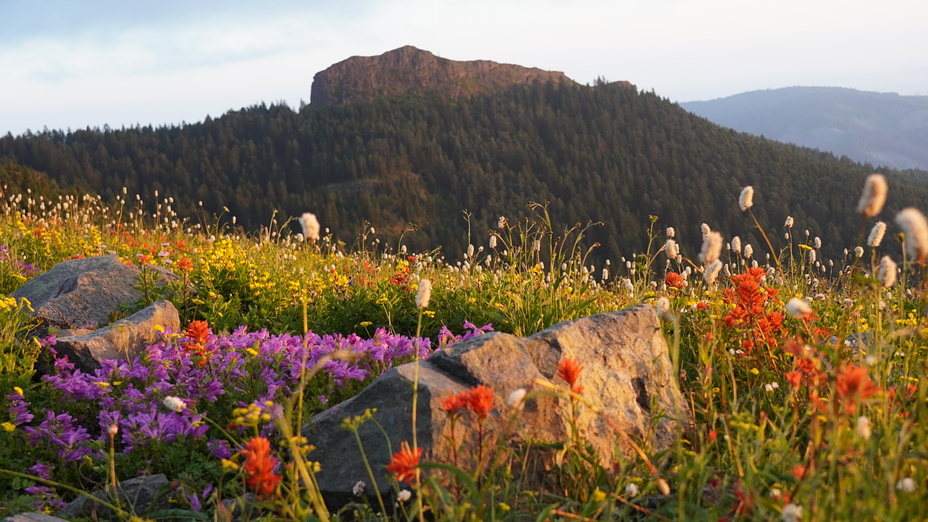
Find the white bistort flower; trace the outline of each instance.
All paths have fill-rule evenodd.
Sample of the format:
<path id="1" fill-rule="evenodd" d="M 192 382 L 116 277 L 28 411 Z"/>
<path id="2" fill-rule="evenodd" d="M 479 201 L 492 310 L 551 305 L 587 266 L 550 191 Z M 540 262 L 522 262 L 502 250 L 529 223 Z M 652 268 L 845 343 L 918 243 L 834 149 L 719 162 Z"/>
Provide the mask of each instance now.
<path id="1" fill-rule="evenodd" d="M 928 261 L 928 221 L 920 211 L 914 208 L 910 207 L 904 209 L 898 213 L 895 219 L 896 223 L 902 228 L 904 235 L 904 243 L 909 260 L 922 264 Z"/>
<path id="2" fill-rule="evenodd" d="M 857 420 L 856 426 L 856 430 L 857 435 L 866 440 L 869 440 L 872 434 L 871 422 L 869 418 L 865 416 L 860 416 Z"/>
<path id="3" fill-rule="evenodd" d="M 711 285 L 715 283 L 718 275 L 722 268 L 723 264 L 720 259 L 716 259 L 706 267 L 704 274 L 704 280 L 707 285 Z"/>
<path id="4" fill-rule="evenodd" d="M 176 412 L 180 412 L 186 408 L 186 404 L 183 400 L 178 397 L 172 396 L 166 396 L 163 401 L 163 405 L 170 410 Z"/>
<path id="5" fill-rule="evenodd" d="M 878 279 L 884 288 L 890 288 L 895 284 L 897 276 L 897 264 L 888 256 L 883 256 L 881 259 L 877 274 Z"/>
<path id="6" fill-rule="evenodd" d="M 317 241 L 320 237 L 319 233 L 320 229 L 320 224 L 315 214 L 306 212 L 308 213 L 303 213 L 299 220 L 302 229 L 302 233 L 306 240 L 313 241 Z"/>
<path id="7" fill-rule="evenodd" d="M 805 300 L 797 298 L 791 298 L 786 305 L 786 311 L 789 316 L 798 319 L 803 319 L 809 316 L 812 312 L 810 305 Z"/>
<path id="8" fill-rule="evenodd" d="M 886 229 L 886 223 L 882 221 L 878 221 L 872 228 L 868 238 L 868 244 L 871 248 L 875 248 L 880 245 L 884 236 Z"/>
<path id="9" fill-rule="evenodd" d="M 906 493 L 914 493 L 916 489 L 916 485 L 914 480 L 910 477 L 906 477 L 897 482 L 896 489 L 902 491 Z"/>
<path id="10" fill-rule="evenodd" d="M 785 522 L 797 522 L 802 520 L 802 515 L 803 511 L 801 506 L 791 503 L 787 503 L 783 508 L 781 512 L 781 519 Z"/>
<path id="11" fill-rule="evenodd" d="M 888 189 L 884 175 L 875 173 L 870 175 L 866 179 L 864 189 L 858 205 L 858 211 L 866 218 L 874 217 L 880 213 L 886 200 Z"/>
<path id="12" fill-rule="evenodd" d="M 416 299 L 416 304 L 417 308 L 423 309 L 428 307 L 431 294 L 431 285 L 429 279 L 421 279 L 418 285 L 418 289 Z"/>
<path id="13" fill-rule="evenodd" d="M 638 495 L 639 491 L 638 486 L 634 483 L 630 483 L 625 487 L 624 492 L 625 496 L 630 497 L 634 497 Z"/>
<path id="14" fill-rule="evenodd" d="M 739 197 L 739 206 L 742 211 L 747 211 L 752 207 L 753 203 L 753 199 L 754 191 L 752 186 L 747 186 L 743 188 Z"/>
<path id="15" fill-rule="evenodd" d="M 700 256 L 700 260 L 704 265 L 708 265 L 719 258 L 723 244 L 723 240 L 721 234 L 717 232 L 710 231 L 704 240 Z"/>

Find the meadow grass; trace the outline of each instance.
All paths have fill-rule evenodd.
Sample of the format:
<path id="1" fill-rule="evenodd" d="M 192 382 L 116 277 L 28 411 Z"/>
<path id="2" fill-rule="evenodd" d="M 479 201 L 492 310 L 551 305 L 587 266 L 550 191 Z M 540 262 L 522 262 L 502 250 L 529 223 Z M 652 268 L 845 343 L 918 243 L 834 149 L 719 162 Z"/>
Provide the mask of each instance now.
<path id="1" fill-rule="evenodd" d="M 758 227 L 772 251 L 770 236 L 785 237 L 785 246 L 758 260 L 732 238 L 719 253 L 704 247 L 702 259 L 678 256 L 655 216 L 649 221 L 647 252 L 592 267 L 584 226 L 558 229 L 543 205 L 532 205 L 533 218 L 511 223 L 504 218 L 457 262 L 445 261 L 440 252 L 410 253 L 401 245 L 385 247 L 368 227 L 349 248 L 327 232 L 317 241 L 299 241 L 294 223 L 273 221 L 256 235 L 243 233 L 230 222 L 202 216 L 199 223 L 179 220 L 164 197 L 147 213 L 141 199 L 106 204 L 98 197 L 33 200 L 30 195 L 4 194 L 0 228 L 0 516 L 35 509 L 53 513 L 80 491 L 94 491 L 142 474 L 166 473 L 174 492 L 171 512 L 135 513 L 130 505 L 118 505 L 117 518 L 227 520 L 236 504 L 247 519 L 324 520 L 387 517 L 399 520 L 584 520 L 637 518 L 667 520 L 911 520 L 928 518 L 926 484 L 925 285 L 915 233 L 902 224 L 906 239 L 849 246 L 843 259 L 821 260 L 819 238 L 794 233 L 801 223 L 779 229 L 746 215 L 744 230 L 722 232 L 731 237 Z M 390 367 L 426 356 L 440 346 L 493 329 L 526 336 L 557 322 L 646 303 L 657 306 L 682 388 L 696 425 L 670 449 L 659 451 L 636 439 L 637 458 L 615 455 L 613 467 L 604 469 L 577 429 L 553 446 L 558 458 L 541 470 L 526 449 L 505 446 L 505 431 L 519 429 L 520 396 L 511 396 L 506 410 L 490 417 L 493 394 L 506 398 L 513 390 L 472 390 L 447 399 L 446 412 L 472 434 L 489 460 L 456 453 L 438 462 L 420 462 L 415 441 L 389 441 L 395 456 L 387 475 L 371 469 L 355 502 L 334 513 L 319 497 L 312 443 L 298 434 L 307 417 L 353 395 Z M 111 254 L 143 268 L 137 286 L 145 297 L 121 316 L 156 299 L 170 299 L 180 311 L 184 331 L 164 333 L 142 359 L 108 361 L 93 375 L 82 374 L 60 358 L 46 378 L 32 379 L 35 360 L 54 337 L 32 338 L 28 303 L 8 297 L 22 283 L 65 259 Z M 554 388 L 541 390 L 571 404 L 572 413 L 584 407 L 583 374 L 564 360 Z M 164 289 L 154 284 L 149 264 L 167 267 L 181 278 Z M 373 413 L 344 422 L 349 433 L 378 417 Z M 422 279 L 432 282 L 427 306 L 416 298 Z M 393 485 L 392 496 L 369 495 L 373 483 Z M 888 266 L 884 254 L 906 262 Z"/>

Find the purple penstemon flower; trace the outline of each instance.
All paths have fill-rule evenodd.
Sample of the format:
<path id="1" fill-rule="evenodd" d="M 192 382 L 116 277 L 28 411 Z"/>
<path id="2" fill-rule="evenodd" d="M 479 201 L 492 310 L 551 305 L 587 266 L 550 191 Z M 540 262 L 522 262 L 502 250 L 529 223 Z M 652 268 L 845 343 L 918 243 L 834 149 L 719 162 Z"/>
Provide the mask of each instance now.
<path id="1" fill-rule="evenodd" d="M 6 396 L 9 405 L 8 408 L 8 413 L 13 417 L 12 424 L 15 426 L 19 426 L 27 423 L 33 420 L 34 416 L 28 409 L 28 404 L 19 389 L 18 389 Z"/>

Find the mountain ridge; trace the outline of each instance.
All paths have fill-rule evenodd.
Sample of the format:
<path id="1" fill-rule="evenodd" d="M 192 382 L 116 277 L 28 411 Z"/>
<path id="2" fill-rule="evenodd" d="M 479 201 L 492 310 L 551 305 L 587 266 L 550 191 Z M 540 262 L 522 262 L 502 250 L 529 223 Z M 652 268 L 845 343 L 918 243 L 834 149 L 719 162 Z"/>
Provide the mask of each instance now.
<path id="1" fill-rule="evenodd" d="M 895 93 L 878 93 L 840 87 L 795 87 L 751 91 L 713 100 L 679 103 L 684 109 L 723 126 L 780 141 L 827 151 L 863 163 L 900 169 L 928 169 L 928 96 L 906 96 Z"/>
<path id="2" fill-rule="evenodd" d="M 369 101 L 378 96 L 421 94 L 438 92 L 456 99 L 494 92 L 511 85 L 537 82 L 573 82 L 564 73 L 495 62 L 487 60 L 457 61 L 439 57 L 430 52 L 408 45 L 376 56 L 354 56 L 332 65 L 314 76 L 311 92 L 310 104 L 317 107 L 335 104 Z"/>

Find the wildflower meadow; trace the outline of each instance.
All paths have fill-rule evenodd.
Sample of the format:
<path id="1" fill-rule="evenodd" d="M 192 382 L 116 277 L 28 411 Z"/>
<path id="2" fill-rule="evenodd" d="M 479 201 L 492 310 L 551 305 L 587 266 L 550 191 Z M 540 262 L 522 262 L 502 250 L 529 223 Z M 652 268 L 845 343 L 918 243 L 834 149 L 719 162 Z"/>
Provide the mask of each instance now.
<path id="1" fill-rule="evenodd" d="M 166 474 L 171 508 L 145 511 L 118 499 L 107 503 L 113 518 L 121 520 L 813 520 L 928 520 L 928 415 L 926 373 L 928 225 L 921 211 L 910 207 L 890 217 L 882 209 L 892 194 L 882 175 L 869 177 L 856 206 L 861 219 L 858 244 L 833 245 L 786 214 L 773 223 L 759 222 L 751 209 L 763 203 L 763 187 L 747 187 L 730 199 L 745 215 L 741 230 L 713 230 L 705 223 L 662 223 L 659 215 L 640 225 L 649 248 L 616 260 L 598 260 L 584 233 L 598 223 L 561 227 L 542 204 L 531 204 L 526 219 L 501 217 L 493 230 L 475 232 L 462 260 L 445 260 L 440 249 L 417 253 L 380 241 L 375 226 L 367 226 L 350 245 L 339 241 L 309 212 L 246 234 L 227 216 L 177 217 L 169 199 L 161 195 L 154 213 L 122 191 L 111 204 L 99 196 L 65 196 L 51 201 L 25 194 L 2 193 L 0 236 L 0 517 L 30 510 L 54 515 L 79 495 L 106 490 L 137 476 Z M 313 440 L 300 434 L 309 417 L 353 396 L 392 366 L 422 360 L 441 347 L 494 330 L 526 336 L 559 322 L 643 304 L 652 305 L 661 319 L 675 375 L 693 415 L 691 428 L 681 427 L 674 447 L 657 451 L 643 438 L 616 433 L 616 440 L 635 447 L 635 459 L 616 452 L 607 468 L 578 429 L 548 445 L 557 457 L 542 470 L 532 466 L 533 448 L 506 444 L 502 433 L 518 428 L 520 411 L 533 395 L 548 394 L 565 403 L 574 419 L 597 390 L 584 384 L 584 367 L 569 358 L 559 361 L 554 388 L 501 390 L 480 385 L 440 400 L 444 412 L 476 440 L 476 454 L 457 450 L 441 460 L 426 461 L 416 439 L 388 441 L 394 455 L 387 467 L 359 477 L 353 500 L 342 506 L 327 505 L 319 490 Z M 164 330 L 142 357 L 106 361 L 91 375 L 55 353 L 56 332 L 34 322 L 29 301 L 11 297 L 17 287 L 63 260 L 111 254 L 142 269 L 136 285 L 145 298 L 119 311 L 122 318 L 158 299 L 170 299 L 181 314 L 181 330 Z M 376 410 L 343 421 L 346 439 L 356 435 L 360 424 L 378 421 Z M 686 252 L 677 231 L 702 234 L 702 248 Z M 170 269 L 179 279 L 162 287 L 153 284 L 154 266 Z M 388 485 L 394 494 L 382 496 L 372 484 Z M 844 255 L 826 259 L 823 244 Z M 36 375 L 41 357 L 50 370 Z"/>

